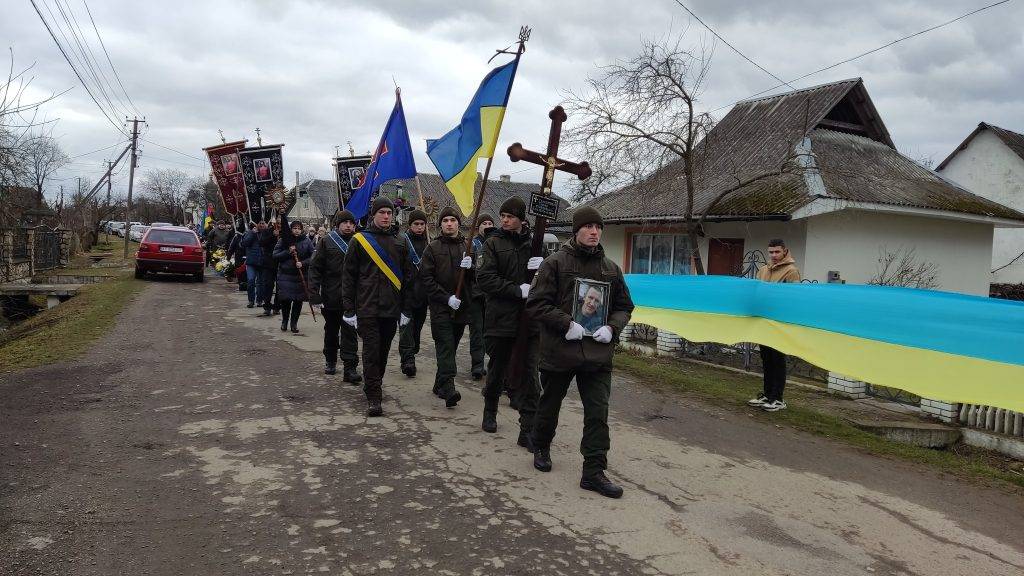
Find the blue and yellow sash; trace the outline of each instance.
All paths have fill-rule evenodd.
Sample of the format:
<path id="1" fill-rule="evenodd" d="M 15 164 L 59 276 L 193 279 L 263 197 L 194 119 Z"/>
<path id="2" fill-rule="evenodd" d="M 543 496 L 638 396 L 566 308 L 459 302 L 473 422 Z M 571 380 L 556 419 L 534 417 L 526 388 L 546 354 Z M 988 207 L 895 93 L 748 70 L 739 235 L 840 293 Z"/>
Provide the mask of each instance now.
<path id="1" fill-rule="evenodd" d="M 402 287 L 402 274 L 401 270 L 391 259 L 387 252 L 381 247 L 372 234 L 357 233 L 353 238 L 359 243 L 385 276 L 389 279 L 396 289 L 400 291 Z"/>

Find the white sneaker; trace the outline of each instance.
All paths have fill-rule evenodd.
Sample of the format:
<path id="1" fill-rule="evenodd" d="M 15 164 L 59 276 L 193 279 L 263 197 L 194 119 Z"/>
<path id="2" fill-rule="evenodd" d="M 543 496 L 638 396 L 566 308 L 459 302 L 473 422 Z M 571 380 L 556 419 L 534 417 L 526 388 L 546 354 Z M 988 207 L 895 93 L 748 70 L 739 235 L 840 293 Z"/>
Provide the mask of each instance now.
<path id="1" fill-rule="evenodd" d="M 785 402 L 781 400 L 775 400 L 777 401 L 766 402 L 762 407 L 762 409 L 769 412 L 773 412 L 781 410 L 786 409 L 787 406 Z"/>
<path id="2" fill-rule="evenodd" d="M 749 406 L 760 407 L 765 405 L 768 401 L 767 397 L 763 394 L 759 394 L 757 398 L 749 400 L 747 403 Z"/>

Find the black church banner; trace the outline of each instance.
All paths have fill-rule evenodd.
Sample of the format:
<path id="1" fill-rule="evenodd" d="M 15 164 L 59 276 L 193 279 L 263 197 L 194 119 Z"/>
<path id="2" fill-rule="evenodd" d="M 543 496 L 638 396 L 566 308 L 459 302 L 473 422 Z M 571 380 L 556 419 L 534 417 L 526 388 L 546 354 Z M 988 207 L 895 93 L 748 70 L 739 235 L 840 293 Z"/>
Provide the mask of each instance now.
<path id="1" fill-rule="evenodd" d="M 245 148 L 239 152 L 239 156 L 249 204 L 251 219 L 258 220 L 267 218 L 266 211 L 261 209 L 265 194 L 270 190 L 284 187 L 284 176 L 282 156 L 282 150 L 283 144 Z"/>
<path id="2" fill-rule="evenodd" d="M 341 196 L 342 204 L 347 205 L 353 190 L 360 186 L 365 176 L 366 170 L 371 160 L 371 156 L 368 155 L 364 156 L 355 156 L 334 158 L 336 174 L 336 180 Z"/>

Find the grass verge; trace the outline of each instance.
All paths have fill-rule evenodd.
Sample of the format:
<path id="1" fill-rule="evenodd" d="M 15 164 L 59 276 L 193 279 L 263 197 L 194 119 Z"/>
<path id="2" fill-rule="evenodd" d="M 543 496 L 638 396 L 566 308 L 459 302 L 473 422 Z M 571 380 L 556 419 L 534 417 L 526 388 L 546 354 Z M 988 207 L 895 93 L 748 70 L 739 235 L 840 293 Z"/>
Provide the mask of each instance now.
<path id="1" fill-rule="evenodd" d="M 790 386 L 786 392 L 788 409 L 770 414 L 749 408 L 745 402 L 761 392 L 761 378 L 672 359 L 653 357 L 621 350 L 615 357 L 616 366 L 649 383 L 659 384 L 711 404 L 754 413 L 754 417 L 765 422 L 785 426 L 838 441 L 875 455 L 900 459 L 929 466 L 941 471 L 968 478 L 1006 482 L 1018 488 L 1024 488 L 1024 474 L 995 465 L 1002 461 L 988 452 L 957 446 L 952 450 L 935 450 L 893 442 L 857 428 L 839 416 L 815 408 L 815 399 L 826 393 Z"/>
<path id="2" fill-rule="evenodd" d="M 113 279 L 100 283 L 83 286 L 78 295 L 52 309 L 45 310 L 25 321 L 18 324 L 0 337 L 0 374 L 53 363 L 73 358 L 85 351 L 90 344 L 109 330 L 118 314 L 127 303 L 145 284 L 123 274 Z"/>

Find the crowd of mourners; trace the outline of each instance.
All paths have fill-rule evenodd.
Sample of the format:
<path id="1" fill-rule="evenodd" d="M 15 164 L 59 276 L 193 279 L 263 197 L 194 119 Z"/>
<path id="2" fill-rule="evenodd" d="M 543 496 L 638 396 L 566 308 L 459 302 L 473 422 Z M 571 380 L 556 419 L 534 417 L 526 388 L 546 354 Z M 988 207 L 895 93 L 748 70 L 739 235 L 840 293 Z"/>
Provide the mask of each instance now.
<path id="1" fill-rule="evenodd" d="M 246 265 L 248 308 L 261 307 L 263 317 L 280 316 L 280 330 L 298 334 L 304 304 L 323 318 L 324 373 L 335 376 L 340 369 L 342 382 L 363 386 L 369 418 L 384 415 L 383 387 L 389 352 L 397 334 L 400 372 L 407 378 L 416 377 L 422 332 L 428 321 L 434 353 L 433 393 L 451 410 L 463 399 L 456 384 L 458 347 L 468 331 L 471 379 L 483 382 L 482 431 L 495 434 L 501 395 L 506 394 L 518 416 L 517 444 L 532 453 L 534 467 L 543 473 L 552 470 L 551 448 L 562 402 L 574 380 L 585 412 L 580 449 L 584 459 L 579 487 L 618 499 L 624 490 L 605 475 L 610 444 L 608 418 L 614 347 L 634 308 L 621 268 L 606 256 L 600 241 L 604 227 L 602 215 L 586 205 L 573 211 L 571 237 L 552 253 L 536 240 L 527 219 L 525 201 L 513 196 L 501 205 L 497 219 L 481 213 L 475 222 L 465 223 L 455 208 L 443 208 L 432 223 L 422 210 L 406 210 L 404 230 L 396 223 L 397 209 L 391 200 L 382 196 L 374 199 L 363 226 L 350 211 L 341 210 L 332 217 L 332 229 L 309 229 L 300 221 L 289 222 L 287 231 L 265 222 L 250 223 L 245 233 L 236 233 L 228 223 L 218 222 L 204 237 L 207 255 L 220 248 Z M 785 380 L 785 355 L 765 348 L 765 392 L 750 404 L 778 409 Z M 800 276 L 783 245 L 771 247 L 780 254 L 764 271 L 764 281 L 792 281 Z"/>

